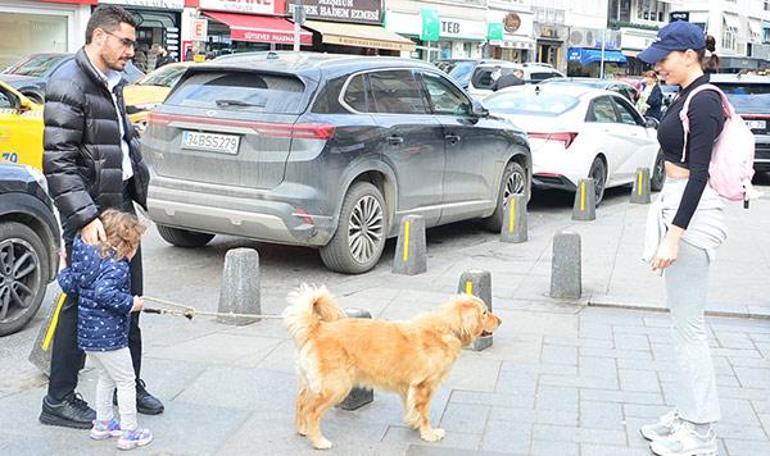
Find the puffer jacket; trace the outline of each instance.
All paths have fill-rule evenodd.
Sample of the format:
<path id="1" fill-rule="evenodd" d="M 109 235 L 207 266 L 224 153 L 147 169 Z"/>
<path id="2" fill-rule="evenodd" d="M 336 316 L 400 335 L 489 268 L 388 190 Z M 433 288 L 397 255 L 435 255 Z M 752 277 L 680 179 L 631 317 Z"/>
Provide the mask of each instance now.
<path id="1" fill-rule="evenodd" d="M 123 197 L 121 136 L 116 110 L 106 83 L 102 80 L 82 47 L 71 60 L 64 64 L 51 76 L 46 86 L 44 114 L 44 170 L 48 183 L 48 188 L 61 216 L 65 239 L 72 239 L 79 230 L 109 208 L 121 209 Z M 123 112 L 125 139 L 129 145 L 131 161 L 134 173 L 129 190 L 133 200 L 146 208 L 147 188 L 149 177 L 147 166 L 140 155 L 138 138 L 125 113 L 125 104 L 123 100 L 123 82 L 115 88 L 119 107 Z"/>
<path id="2" fill-rule="evenodd" d="M 58 282 L 65 293 L 78 296 L 78 346 L 85 351 L 112 351 L 128 346 L 129 316 L 133 303 L 133 297 L 130 293 L 130 280 L 129 265 L 126 260 L 116 260 L 113 251 L 105 258 L 100 257 L 99 246 L 87 245 L 78 235 L 74 240 L 70 264 L 59 273 Z"/>

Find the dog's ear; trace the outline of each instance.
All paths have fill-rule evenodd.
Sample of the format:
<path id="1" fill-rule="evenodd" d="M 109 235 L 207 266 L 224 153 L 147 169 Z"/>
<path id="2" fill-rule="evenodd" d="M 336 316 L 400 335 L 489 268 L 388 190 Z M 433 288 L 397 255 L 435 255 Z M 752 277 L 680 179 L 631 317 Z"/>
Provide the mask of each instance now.
<path id="1" fill-rule="evenodd" d="M 463 345 L 470 344 L 480 332 L 481 320 L 478 305 L 474 300 L 461 297 L 455 303 L 455 308 L 457 313 L 458 323 L 456 330 L 457 335 Z"/>

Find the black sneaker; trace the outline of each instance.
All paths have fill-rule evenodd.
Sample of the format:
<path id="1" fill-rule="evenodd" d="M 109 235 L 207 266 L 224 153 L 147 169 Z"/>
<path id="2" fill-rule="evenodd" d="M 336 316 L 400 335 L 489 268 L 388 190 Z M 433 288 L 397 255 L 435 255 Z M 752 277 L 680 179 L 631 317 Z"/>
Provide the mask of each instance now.
<path id="1" fill-rule="evenodd" d="M 44 397 L 39 421 L 44 424 L 79 429 L 89 429 L 93 426 L 93 422 L 96 418 L 96 413 L 78 393 L 72 393 L 59 403 L 52 402 L 48 396 Z"/>
<path id="2" fill-rule="evenodd" d="M 137 412 L 146 415 L 156 415 L 161 414 L 164 410 L 164 405 L 155 397 L 148 392 L 144 381 L 140 379 L 136 383 L 136 400 Z M 118 405 L 117 396 L 117 391 L 115 391 L 113 395 L 113 404 Z"/>

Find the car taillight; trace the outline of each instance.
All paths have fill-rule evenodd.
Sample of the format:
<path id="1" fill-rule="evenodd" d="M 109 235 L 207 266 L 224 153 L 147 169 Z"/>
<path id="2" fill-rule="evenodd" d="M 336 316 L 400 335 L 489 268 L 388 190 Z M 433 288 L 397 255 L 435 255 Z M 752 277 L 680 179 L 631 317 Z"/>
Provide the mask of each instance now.
<path id="1" fill-rule="evenodd" d="M 556 141 L 563 142 L 565 149 L 569 148 L 574 141 L 578 133 L 574 132 L 556 132 L 554 133 L 528 133 L 528 136 L 532 138 L 544 139 L 547 141 Z"/>
<path id="2" fill-rule="evenodd" d="M 214 126 L 225 126 L 247 128 L 251 129 L 261 136 L 265 137 L 327 140 L 332 138 L 337 128 L 331 124 L 307 123 L 299 123 L 295 124 L 281 123 L 258 122 L 228 119 L 216 119 L 183 115 L 173 115 L 156 113 L 151 111 L 147 118 L 148 125 L 159 125 L 166 126 L 173 122 L 182 122 Z"/>

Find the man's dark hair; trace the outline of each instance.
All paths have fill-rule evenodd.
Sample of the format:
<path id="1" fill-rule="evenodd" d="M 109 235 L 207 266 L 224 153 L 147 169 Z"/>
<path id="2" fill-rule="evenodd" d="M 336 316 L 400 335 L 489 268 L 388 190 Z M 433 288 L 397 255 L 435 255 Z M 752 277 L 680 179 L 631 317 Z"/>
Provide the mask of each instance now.
<path id="1" fill-rule="evenodd" d="M 93 11 L 86 28 L 86 33 L 85 40 L 86 44 L 90 44 L 92 40 L 93 34 L 96 29 L 100 28 L 106 31 L 112 32 L 120 28 L 120 24 L 124 23 L 136 28 L 137 24 L 136 20 L 133 15 L 121 7 L 113 5 L 103 5 L 98 7 Z"/>

